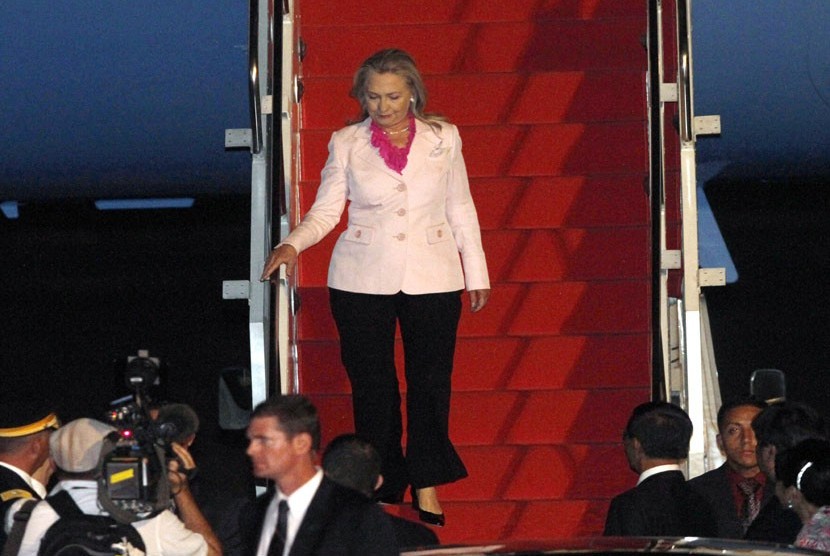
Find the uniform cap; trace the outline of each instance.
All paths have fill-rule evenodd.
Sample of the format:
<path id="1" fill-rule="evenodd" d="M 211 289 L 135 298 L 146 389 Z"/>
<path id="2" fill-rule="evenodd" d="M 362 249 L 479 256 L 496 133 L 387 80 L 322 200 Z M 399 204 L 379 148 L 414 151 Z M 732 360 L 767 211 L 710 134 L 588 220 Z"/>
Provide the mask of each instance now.
<path id="1" fill-rule="evenodd" d="M 0 437 L 7 438 L 13 438 L 25 436 L 49 429 L 56 429 L 61 425 L 57 415 L 50 409 L 45 409 L 30 401 L 27 403 L 0 403 Z"/>

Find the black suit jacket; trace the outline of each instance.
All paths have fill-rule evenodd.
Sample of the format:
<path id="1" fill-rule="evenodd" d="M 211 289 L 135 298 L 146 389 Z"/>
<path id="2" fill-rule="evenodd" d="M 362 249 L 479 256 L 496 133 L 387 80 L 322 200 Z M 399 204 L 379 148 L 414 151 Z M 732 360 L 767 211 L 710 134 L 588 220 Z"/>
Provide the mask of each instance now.
<path id="1" fill-rule="evenodd" d="M 21 477 L 6 467 L 0 466 L 0 550 L 5 543 L 7 536 L 5 532 L 5 522 L 7 510 L 18 500 L 22 498 L 29 498 L 40 499 L 40 497 Z"/>
<path id="2" fill-rule="evenodd" d="M 389 515 L 395 532 L 397 544 L 401 550 L 436 546 L 440 544 L 438 536 L 428 526 L 394 515 Z"/>
<path id="3" fill-rule="evenodd" d="M 783 544 L 792 544 L 795 540 L 803 525 L 797 514 L 792 510 L 781 505 L 777 497 L 772 496 L 763 506 L 745 534 L 744 538 L 748 540 L 771 542 Z"/>
<path id="4" fill-rule="evenodd" d="M 736 505 L 731 482 L 728 475 L 728 464 L 724 463 L 723 465 L 688 481 L 689 486 L 706 498 L 714 512 L 717 522 L 719 538 L 742 539 L 744 534 L 739 511 Z M 774 494 L 774 484 L 769 480 L 765 485 L 761 501 L 762 507 Z"/>
<path id="5" fill-rule="evenodd" d="M 717 526 L 708 503 L 703 497 L 689 487 L 681 471 L 666 471 L 649 477 L 637 486 L 615 497 L 610 505 L 603 534 L 611 536 L 690 536 L 713 537 L 717 532 Z"/>
<path id="6" fill-rule="evenodd" d="M 388 515 L 375 503 L 356 491 L 343 487 L 324 477 L 308 508 L 289 552 L 289 556 L 310 556 L 314 555 L 335 556 L 398 556 L 399 551 L 392 525 Z M 244 527 L 248 555 L 255 555 L 266 510 L 272 498 L 273 493 L 267 493 L 256 499 L 252 512 L 245 512 L 250 518 Z"/>

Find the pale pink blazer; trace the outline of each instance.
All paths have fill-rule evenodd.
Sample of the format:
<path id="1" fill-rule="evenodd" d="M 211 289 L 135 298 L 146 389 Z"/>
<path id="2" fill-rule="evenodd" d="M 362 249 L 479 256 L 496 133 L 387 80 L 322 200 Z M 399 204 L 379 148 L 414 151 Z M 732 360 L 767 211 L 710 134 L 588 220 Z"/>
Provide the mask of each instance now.
<path id="1" fill-rule="evenodd" d="M 292 245 L 299 253 L 317 243 L 337 225 L 348 200 L 348 226 L 336 242 L 329 266 L 328 287 L 356 293 L 394 294 L 400 291 L 409 294 L 439 293 L 463 289 L 474 290 L 490 288 L 476 210 L 472 199 L 458 131 L 454 125 L 443 122 L 439 131 L 420 121 L 415 122 L 417 131 L 402 175 L 388 168 L 371 143 L 370 119 L 334 132 L 329 143 L 329 155 L 314 204 L 299 224 L 283 242 Z"/>

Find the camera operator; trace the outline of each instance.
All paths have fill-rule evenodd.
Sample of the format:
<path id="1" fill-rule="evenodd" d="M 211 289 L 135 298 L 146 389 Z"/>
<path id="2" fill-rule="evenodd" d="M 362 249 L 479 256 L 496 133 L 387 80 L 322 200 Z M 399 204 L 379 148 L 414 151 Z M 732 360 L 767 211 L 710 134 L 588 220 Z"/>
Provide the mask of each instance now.
<path id="1" fill-rule="evenodd" d="M 173 498 L 178 508 L 180 519 L 168 510 L 164 510 L 149 518 L 131 522 L 144 542 L 146 555 L 169 556 L 217 556 L 222 554 L 221 546 L 216 536 L 194 500 L 187 481 L 187 469 L 194 468 L 195 464 L 189 452 L 179 444 L 173 443 L 172 447 L 178 459 L 171 460 L 168 474 Z M 66 490 L 85 514 L 101 515 L 106 512 L 99 507 L 99 463 L 106 438 L 118 429 L 93 419 L 82 418 L 71 422 L 52 434 L 50 441 L 50 451 L 57 468 L 58 482 L 51 494 Z M 20 556 L 37 556 L 41 539 L 52 524 L 58 520 L 58 515 L 46 501 L 41 501 L 32 510 L 19 552 Z"/>
<path id="2" fill-rule="evenodd" d="M 188 448 L 192 445 L 195 440 L 200 424 L 198 416 L 191 406 L 183 403 L 163 403 L 149 408 L 149 417 L 154 423 L 159 436 Z"/>

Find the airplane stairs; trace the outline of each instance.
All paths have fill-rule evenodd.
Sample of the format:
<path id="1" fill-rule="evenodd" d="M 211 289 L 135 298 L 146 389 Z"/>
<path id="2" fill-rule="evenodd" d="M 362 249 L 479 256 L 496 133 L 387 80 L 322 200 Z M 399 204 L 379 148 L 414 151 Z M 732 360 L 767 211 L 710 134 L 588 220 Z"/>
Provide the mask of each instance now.
<path id="1" fill-rule="evenodd" d="M 477 315 L 466 310 L 461 320 L 453 386 L 452 436 L 469 470 L 469 478 L 439 489 L 448 525 L 437 532 L 444 543 L 508 539 L 546 539 L 600 534 L 609 498 L 634 484 L 636 477 L 628 471 L 619 437 L 632 406 L 649 399 L 651 376 L 651 305 L 650 216 L 645 184 L 648 176 L 647 108 L 645 99 L 647 0 L 513 0 L 507 3 L 478 0 L 431 0 L 375 6 L 364 0 L 303 0 L 298 4 L 299 33 L 308 48 L 302 66 L 300 202 L 303 212 L 312 204 L 331 133 L 357 114 L 357 106 L 348 96 L 352 72 L 367 55 L 393 45 L 411 52 L 420 66 L 430 94 L 429 111 L 442 113 L 459 126 L 473 194 L 478 210 L 493 288 L 490 304 Z M 325 270 L 338 230 L 300 258 L 299 390 L 311 397 L 321 411 L 325 440 L 353 429 L 348 381 L 339 359 L 337 336 L 328 307 Z M 414 518 L 407 506 L 391 510 Z"/>

